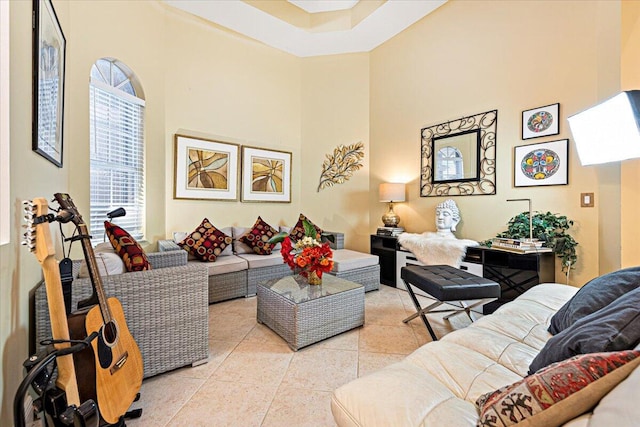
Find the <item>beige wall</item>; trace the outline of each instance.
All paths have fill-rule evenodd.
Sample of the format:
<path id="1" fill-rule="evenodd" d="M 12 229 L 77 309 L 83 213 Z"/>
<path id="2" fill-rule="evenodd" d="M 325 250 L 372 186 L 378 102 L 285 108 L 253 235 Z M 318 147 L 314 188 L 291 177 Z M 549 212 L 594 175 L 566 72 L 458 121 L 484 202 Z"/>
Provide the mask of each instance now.
<path id="1" fill-rule="evenodd" d="M 599 245 L 616 244 L 610 241 L 602 242 L 598 234 L 598 208 L 579 208 L 580 192 L 596 192 L 596 207 L 600 198 L 598 168 L 581 168 L 565 117 L 593 104 L 607 92 L 609 96 L 617 90 L 619 76 L 610 73 L 608 66 L 618 70 L 615 34 L 619 34 L 620 19 L 616 19 L 616 2 L 586 2 L 558 1 L 545 3 L 545 20 L 530 12 L 538 2 L 519 1 L 515 2 L 489 1 L 473 2 L 453 0 L 371 53 L 371 159 L 370 188 L 374 189 L 382 181 L 408 181 L 408 202 L 397 204 L 395 209 L 402 219 L 401 225 L 411 232 L 434 230 L 435 205 L 444 197 L 419 197 L 420 128 L 498 108 L 497 147 L 497 194 L 492 196 L 454 197 L 462 213 L 462 223 L 458 230 L 458 237 L 484 240 L 505 229 L 509 218 L 527 209 L 526 202 L 506 203 L 509 198 L 532 198 L 534 210 L 564 214 L 576 222 L 572 233 L 580 244 L 578 248 L 579 262 L 571 274 L 570 283 L 578 285 L 599 274 Z M 517 146 L 566 138 L 570 139 L 569 186 L 514 188 L 513 183 L 513 148 Z M 527 109 L 559 102 L 562 119 L 559 135 L 525 141 L 521 140 L 521 112 Z M 377 201 L 377 192 L 371 191 L 369 199 L 372 232 L 386 208 Z M 565 282 L 558 265 L 556 279 Z M 606 30 L 614 34 L 599 41 Z M 605 48 L 614 51 L 603 58 Z"/>
<path id="2" fill-rule="evenodd" d="M 621 167 L 621 183 L 622 229 L 621 237 L 622 243 L 622 267 L 636 266 L 640 264 L 640 223 L 637 218 L 640 211 L 640 160 L 636 159 L 622 162 Z M 640 90 L 640 1 L 624 1 L 622 5 L 622 36 L 621 40 L 622 58 L 621 77 L 623 90 Z"/>
<path id="3" fill-rule="evenodd" d="M 305 214 L 324 229 L 345 232 L 346 246 L 352 249 L 368 252 L 370 227 L 367 207 L 369 190 L 369 166 L 371 155 L 369 140 L 369 54 L 351 54 L 309 58 L 302 60 L 302 142 L 302 153 L 301 162 L 303 169 L 301 176 L 302 208 Z M 351 145 L 361 141 L 366 148 L 361 170 L 356 170 L 348 181 L 317 191 L 321 172 L 321 166 L 327 155 L 333 155 L 333 150 L 340 145 Z"/>

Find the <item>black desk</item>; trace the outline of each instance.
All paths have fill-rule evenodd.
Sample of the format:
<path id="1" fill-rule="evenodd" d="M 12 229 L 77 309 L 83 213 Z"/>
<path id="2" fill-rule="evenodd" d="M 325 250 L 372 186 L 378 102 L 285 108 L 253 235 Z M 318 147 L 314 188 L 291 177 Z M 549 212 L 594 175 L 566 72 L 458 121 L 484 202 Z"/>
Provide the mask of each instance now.
<path id="1" fill-rule="evenodd" d="M 370 235 L 371 254 L 379 256 L 380 272 L 380 283 L 390 286 L 396 287 L 396 263 L 397 237 L 374 235 Z"/>
<path id="2" fill-rule="evenodd" d="M 483 309 L 484 314 L 491 314 L 501 305 L 511 301 L 535 285 L 547 282 L 555 282 L 555 254 L 551 252 L 532 254 L 519 254 L 479 246 L 477 247 L 468 247 L 465 261 L 483 265 L 483 277 L 499 283 L 501 287 L 501 297 L 497 300 L 485 305 Z"/>

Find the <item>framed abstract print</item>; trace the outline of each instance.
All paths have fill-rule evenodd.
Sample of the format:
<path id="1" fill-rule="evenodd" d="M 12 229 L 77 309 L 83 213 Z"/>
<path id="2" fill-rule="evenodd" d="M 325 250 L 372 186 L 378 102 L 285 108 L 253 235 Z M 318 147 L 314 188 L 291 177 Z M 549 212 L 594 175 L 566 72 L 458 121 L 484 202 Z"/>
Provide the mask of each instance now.
<path id="1" fill-rule="evenodd" d="M 174 186 L 174 199 L 183 199 L 228 200 L 233 201 L 238 200 L 238 185 L 239 145 L 230 143 L 176 134 L 175 139 L 175 163 Z"/>
<path id="2" fill-rule="evenodd" d="M 287 203 L 291 202 L 291 173 L 292 153 L 283 151 L 263 149 L 255 147 L 242 146 L 242 192 L 241 201 L 246 202 L 280 202 Z"/>
<path id="3" fill-rule="evenodd" d="M 568 184 L 568 139 L 514 147 L 514 187 L 564 185 Z"/>

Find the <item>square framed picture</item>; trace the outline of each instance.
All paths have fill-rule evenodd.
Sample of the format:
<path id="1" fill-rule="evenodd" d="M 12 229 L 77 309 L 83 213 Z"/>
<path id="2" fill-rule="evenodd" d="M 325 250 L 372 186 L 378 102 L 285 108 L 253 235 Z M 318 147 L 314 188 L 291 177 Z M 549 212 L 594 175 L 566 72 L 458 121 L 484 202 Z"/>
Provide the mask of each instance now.
<path id="1" fill-rule="evenodd" d="M 545 136 L 556 135 L 560 133 L 559 126 L 560 121 L 559 110 L 560 103 L 549 105 L 528 110 L 522 111 L 522 138 L 523 140 Z"/>
<path id="2" fill-rule="evenodd" d="M 239 145 L 235 144 L 176 134 L 175 139 L 175 158 L 174 199 L 230 200 L 234 201 L 238 200 Z"/>
<path id="3" fill-rule="evenodd" d="M 564 185 L 568 184 L 568 139 L 514 147 L 514 187 L 520 187 L 535 186 Z"/>
<path id="4" fill-rule="evenodd" d="M 241 202 L 276 202 L 291 203 L 291 171 L 292 153 L 283 151 L 262 149 L 256 147 L 242 146 L 242 189 Z"/>

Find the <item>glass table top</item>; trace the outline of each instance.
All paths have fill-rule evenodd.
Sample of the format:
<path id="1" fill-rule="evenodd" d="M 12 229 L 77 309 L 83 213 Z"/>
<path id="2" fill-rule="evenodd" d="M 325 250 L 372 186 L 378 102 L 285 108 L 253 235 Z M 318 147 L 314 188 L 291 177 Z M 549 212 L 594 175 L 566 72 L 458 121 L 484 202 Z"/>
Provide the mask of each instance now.
<path id="1" fill-rule="evenodd" d="M 274 279 L 258 285 L 269 289 L 297 304 L 303 302 L 312 300 L 358 288 L 363 286 L 357 283 L 342 279 L 329 274 L 322 274 L 322 285 L 310 285 L 306 282 L 306 278 L 297 275 L 287 276 L 278 279 Z"/>

